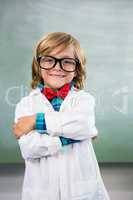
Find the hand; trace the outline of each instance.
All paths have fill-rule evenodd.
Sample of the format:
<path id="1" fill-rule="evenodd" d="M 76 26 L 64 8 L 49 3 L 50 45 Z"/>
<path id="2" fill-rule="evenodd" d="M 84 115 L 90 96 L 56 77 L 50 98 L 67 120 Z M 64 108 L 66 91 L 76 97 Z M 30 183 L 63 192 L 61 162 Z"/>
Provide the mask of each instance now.
<path id="1" fill-rule="evenodd" d="M 17 123 L 13 125 L 13 131 L 16 138 L 18 139 L 23 135 L 28 133 L 34 129 L 35 128 L 36 116 L 37 115 L 30 115 L 32 116 L 27 116 L 19 118 Z"/>

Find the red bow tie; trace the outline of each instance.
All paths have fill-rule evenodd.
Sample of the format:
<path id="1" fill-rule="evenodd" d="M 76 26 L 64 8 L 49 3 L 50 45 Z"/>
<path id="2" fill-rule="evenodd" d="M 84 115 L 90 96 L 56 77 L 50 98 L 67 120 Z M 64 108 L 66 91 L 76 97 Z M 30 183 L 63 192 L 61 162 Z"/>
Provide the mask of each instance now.
<path id="1" fill-rule="evenodd" d="M 66 97 L 70 89 L 70 84 L 68 83 L 69 84 L 65 84 L 61 89 L 57 91 L 53 91 L 53 89 L 45 87 L 43 91 L 41 92 L 50 100 L 56 97 L 59 97 L 63 99 Z"/>

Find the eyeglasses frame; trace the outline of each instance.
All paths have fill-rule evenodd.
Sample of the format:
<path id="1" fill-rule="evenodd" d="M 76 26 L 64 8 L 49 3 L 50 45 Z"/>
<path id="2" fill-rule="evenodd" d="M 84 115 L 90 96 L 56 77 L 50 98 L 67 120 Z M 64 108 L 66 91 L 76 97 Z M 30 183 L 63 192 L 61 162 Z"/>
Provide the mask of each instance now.
<path id="1" fill-rule="evenodd" d="M 60 66 L 60 67 L 63 71 L 70 72 L 75 72 L 77 68 L 80 64 L 80 63 L 79 59 L 75 58 L 77 59 L 65 57 L 63 58 L 57 58 L 52 56 L 46 55 L 42 55 L 44 56 L 39 56 L 37 57 L 37 61 L 41 69 L 50 70 L 56 66 L 57 62 L 59 62 Z M 75 70 L 70 71 L 64 70 L 62 66 L 61 61 L 65 59 L 70 59 L 75 61 L 76 62 L 75 69 Z M 47 68 L 41 67 L 40 62 L 41 58 L 47 56 L 53 58 L 55 60 L 55 64 L 50 68 Z"/>

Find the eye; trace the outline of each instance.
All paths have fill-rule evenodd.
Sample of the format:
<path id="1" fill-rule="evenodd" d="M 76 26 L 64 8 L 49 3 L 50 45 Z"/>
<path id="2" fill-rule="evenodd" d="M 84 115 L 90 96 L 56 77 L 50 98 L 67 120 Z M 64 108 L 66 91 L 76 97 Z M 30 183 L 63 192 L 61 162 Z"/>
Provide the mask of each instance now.
<path id="1" fill-rule="evenodd" d="M 69 59 L 64 59 L 63 62 L 64 65 L 75 65 L 76 64 L 75 60 Z"/>
<path id="2" fill-rule="evenodd" d="M 42 60 L 44 62 L 53 63 L 54 61 L 54 59 L 50 57 L 43 57 Z"/>

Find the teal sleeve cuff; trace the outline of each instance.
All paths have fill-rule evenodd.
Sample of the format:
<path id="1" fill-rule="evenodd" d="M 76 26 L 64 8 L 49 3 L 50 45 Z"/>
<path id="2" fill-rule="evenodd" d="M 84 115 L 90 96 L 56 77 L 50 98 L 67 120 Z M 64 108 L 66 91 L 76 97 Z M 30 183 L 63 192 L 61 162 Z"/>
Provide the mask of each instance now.
<path id="1" fill-rule="evenodd" d="M 45 118 L 45 114 L 43 113 L 37 113 L 36 116 L 36 122 L 35 127 L 37 131 L 41 134 L 47 133 L 46 132 L 46 127 Z"/>
<path id="2" fill-rule="evenodd" d="M 80 142 L 80 140 L 76 140 L 68 138 L 63 138 L 65 137 L 60 136 L 60 140 L 62 144 L 62 146 L 71 144 L 75 143 Z"/>

